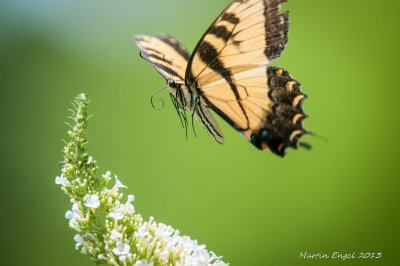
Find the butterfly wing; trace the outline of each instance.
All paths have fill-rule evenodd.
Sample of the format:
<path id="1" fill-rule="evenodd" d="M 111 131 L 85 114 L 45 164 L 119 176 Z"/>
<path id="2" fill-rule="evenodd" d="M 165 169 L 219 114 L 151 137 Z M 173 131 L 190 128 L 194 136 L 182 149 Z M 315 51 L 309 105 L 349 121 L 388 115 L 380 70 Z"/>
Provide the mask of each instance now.
<path id="1" fill-rule="evenodd" d="M 241 71 L 258 66 L 265 65 L 271 62 L 280 56 L 287 42 L 288 28 L 289 28 L 288 11 L 279 15 L 279 10 L 282 3 L 287 0 L 236 0 L 231 3 L 221 14 L 210 27 L 206 32 L 196 47 L 194 52 L 190 60 L 188 69 L 186 71 L 186 79 L 190 85 L 202 77 L 208 77 L 208 79 L 214 76 L 220 77 L 228 74 L 225 69 L 236 68 L 241 65 L 245 69 L 236 69 L 236 71 Z"/>
<path id="2" fill-rule="evenodd" d="M 224 144 L 224 139 L 223 134 L 218 124 L 211 113 L 208 109 L 207 105 L 201 102 L 195 105 L 194 112 L 195 117 L 203 127 L 210 136 L 214 139 L 220 144 Z"/>
<path id="3" fill-rule="evenodd" d="M 140 50 L 142 57 L 152 64 L 153 67 L 167 80 L 172 79 L 179 84 L 184 84 L 184 76 L 190 55 L 180 43 L 170 36 L 166 35 L 163 35 L 155 37 L 144 35 L 135 35 L 134 40 Z M 199 101 L 194 108 L 194 115 L 210 136 L 214 138 L 218 143 L 223 144 L 224 140 L 222 133 L 217 123 L 210 112 L 204 104 Z M 179 98 L 177 94 L 177 90 L 173 90 L 171 93 L 175 99 Z M 187 87 L 183 85 L 180 96 L 186 93 Z"/>
<path id="4" fill-rule="evenodd" d="M 162 35 L 155 37 L 144 35 L 135 35 L 133 38 L 140 51 L 142 57 L 152 64 L 153 67 L 167 80 L 172 79 L 176 82 L 182 84 L 184 83 L 185 72 L 190 55 L 180 43 L 172 37 L 168 35 Z"/>
<path id="5" fill-rule="evenodd" d="M 265 66 L 280 56 L 286 44 L 289 25 L 288 12 L 279 14 L 280 7 L 285 0 L 236 0 L 227 7 L 206 32 L 198 44 L 189 62 L 186 72 L 186 83 L 195 87 L 205 103 L 241 133 L 259 149 L 268 149 L 277 154 L 283 156 L 287 147 L 298 147 L 298 137 L 307 132 L 302 127 L 302 120 L 306 117 L 301 107 L 302 100 L 306 97 L 300 90 L 300 84 L 290 76 L 288 72 L 279 68 Z"/>

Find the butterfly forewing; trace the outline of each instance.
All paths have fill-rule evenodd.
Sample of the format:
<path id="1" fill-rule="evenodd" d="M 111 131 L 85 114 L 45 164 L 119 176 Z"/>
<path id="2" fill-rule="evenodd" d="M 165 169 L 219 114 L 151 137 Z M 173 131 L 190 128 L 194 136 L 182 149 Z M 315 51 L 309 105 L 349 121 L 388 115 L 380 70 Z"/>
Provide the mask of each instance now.
<path id="1" fill-rule="evenodd" d="M 282 69 L 266 66 L 280 56 L 287 42 L 287 38 L 289 25 L 288 12 L 279 14 L 280 6 L 286 0 L 238 0 L 231 3 L 209 28 L 198 44 L 190 60 L 186 74 L 186 82 L 196 88 L 205 103 L 241 133 L 259 149 L 268 149 L 277 154 L 283 156 L 287 147 L 297 147 L 299 137 L 305 133 L 301 121 L 306 117 L 301 107 L 302 100 L 306 97 L 300 90 L 300 84 Z"/>
<path id="2" fill-rule="evenodd" d="M 244 65 L 251 65 L 255 67 L 268 64 L 279 56 L 283 50 L 287 42 L 287 36 L 289 24 L 288 17 L 288 13 L 279 14 L 280 5 L 287 0 L 237 0 L 227 7 L 206 32 L 198 44 L 190 60 L 189 66 L 186 72 L 186 79 L 189 84 L 193 84 L 199 79 L 206 76 L 211 78 L 216 75 L 223 79 L 230 74 L 225 72 L 228 69 Z M 203 78 L 203 84 L 207 81 Z"/>
<path id="3" fill-rule="evenodd" d="M 167 80 L 172 79 L 177 83 L 184 84 L 185 71 L 187 66 L 190 55 L 180 43 L 170 36 L 166 35 L 163 35 L 155 37 L 144 35 L 135 35 L 134 40 L 141 52 L 141 56 L 151 63 L 156 70 Z"/>

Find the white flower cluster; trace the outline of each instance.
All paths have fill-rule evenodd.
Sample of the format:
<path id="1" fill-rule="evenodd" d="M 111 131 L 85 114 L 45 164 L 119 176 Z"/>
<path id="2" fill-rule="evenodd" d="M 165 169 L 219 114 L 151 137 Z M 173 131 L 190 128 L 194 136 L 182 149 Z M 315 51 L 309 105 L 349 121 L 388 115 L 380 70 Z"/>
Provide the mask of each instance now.
<path id="1" fill-rule="evenodd" d="M 112 178 L 110 171 L 98 178 L 96 175 L 98 167 L 96 161 L 86 153 L 84 146 L 86 142 L 84 137 L 87 121 L 86 109 L 88 102 L 86 95 L 82 94 L 75 101 L 76 112 L 72 111 L 75 124 L 68 133 L 71 139 L 64 149 L 64 158 L 62 174 L 54 180 L 56 184 L 61 185 L 61 189 L 71 197 L 72 209 L 65 212 L 65 218 L 69 220 L 69 226 L 80 233 L 74 236 L 76 249 L 89 256 L 98 263 L 106 263 L 113 265 L 228 265 L 212 252 L 206 250 L 206 245 L 200 245 L 194 240 L 187 236 L 181 236 L 178 230 L 164 224 L 155 222 L 152 216 L 148 222 L 144 222 L 140 214 L 136 213 L 133 205 L 134 195 L 129 195 L 124 203 L 121 202 L 123 194 L 118 191 L 125 187 L 115 175 L 115 185 L 111 188 L 106 188 Z"/>
<path id="2" fill-rule="evenodd" d="M 179 230 L 175 230 L 170 226 L 160 223 L 154 222 L 154 218 L 150 216 L 150 221 L 142 224 L 134 234 L 136 241 L 138 250 L 144 250 L 148 248 L 151 248 L 162 264 L 167 264 L 169 258 L 173 258 L 176 265 L 228 265 L 221 261 L 221 257 L 216 256 L 213 252 L 210 252 L 205 249 L 206 245 L 198 245 L 197 241 L 191 239 L 187 236 L 179 236 Z"/>

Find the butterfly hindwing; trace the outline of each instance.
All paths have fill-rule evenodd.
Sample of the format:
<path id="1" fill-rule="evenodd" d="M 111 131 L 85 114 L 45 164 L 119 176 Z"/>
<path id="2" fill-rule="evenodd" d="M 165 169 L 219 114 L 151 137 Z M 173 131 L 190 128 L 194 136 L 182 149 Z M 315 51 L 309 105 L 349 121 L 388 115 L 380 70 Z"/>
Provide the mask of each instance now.
<path id="1" fill-rule="evenodd" d="M 162 35 L 155 37 L 144 35 L 135 35 L 134 40 L 141 52 L 141 56 L 151 63 L 156 70 L 167 80 L 172 79 L 179 83 L 184 83 L 185 72 L 190 55 L 180 43 L 170 36 L 166 35 Z"/>
<path id="2" fill-rule="evenodd" d="M 238 89 L 239 101 L 231 91 L 230 85 L 222 80 L 219 80 L 202 88 L 203 98 L 206 104 L 229 123 L 254 145 L 260 149 L 268 149 L 277 154 L 283 156 L 286 148 L 289 147 L 297 148 L 298 144 L 298 138 L 306 132 L 302 126 L 302 122 L 306 117 L 302 108 L 302 102 L 307 96 L 301 92 L 299 83 L 291 77 L 289 73 L 281 68 L 269 66 L 262 66 L 253 69 L 237 73 L 232 76 Z"/>
<path id="3" fill-rule="evenodd" d="M 307 117 L 304 112 L 302 106 L 302 101 L 308 97 L 300 91 L 300 83 L 294 79 L 286 70 L 277 67 L 267 66 L 265 70 L 267 75 L 268 92 L 268 97 L 272 104 L 270 109 L 266 110 L 264 114 L 264 119 L 259 119 L 260 124 L 256 127 L 251 127 L 242 134 L 259 149 L 269 149 L 273 152 L 281 156 L 285 156 L 285 151 L 288 147 L 297 148 L 299 144 L 299 138 L 308 132 L 304 129 L 302 121 Z M 248 105 L 248 101 L 244 101 L 245 109 Z"/>

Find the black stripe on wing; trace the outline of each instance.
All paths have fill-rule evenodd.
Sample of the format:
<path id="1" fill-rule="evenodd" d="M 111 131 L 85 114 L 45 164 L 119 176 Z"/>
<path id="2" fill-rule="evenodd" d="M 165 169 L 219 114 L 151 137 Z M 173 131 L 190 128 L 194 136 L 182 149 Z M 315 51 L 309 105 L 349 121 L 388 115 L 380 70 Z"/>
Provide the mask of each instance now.
<path id="1" fill-rule="evenodd" d="M 201 59 L 204 63 L 208 63 L 210 68 L 221 75 L 229 85 L 234 94 L 238 104 L 241 110 L 246 118 L 247 122 L 247 127 L 249 123 L 247 115 L 240 101 L 240 96 L 236 86 L 232 79 L 232 72 L 224 66 L 223 62 L 218 58 L 218 54 L 216 49 L 212 45 L 206 41 L 203 41 L 200 45 L 199 50 L 199 54 Z M 245 130 L 248 128 L 241 128 L 234 123 L 232 124 L 239 130 Z M 208 102 L 210 101 L 202 94 L 201 90 L 199 90 L 200 95 Z M 223 113 L 214 106 L 216 108 L 214 110 L 219 113 Z"/>
<path id="2" fill-rule="evenodd" d="M 184 77 L 183 77 L 178 73 L 172 69 L 171 64 L 172 64 L 170 61 L 155 54 L 147 53 L 140 51 L 140 56 L 151 64 L 166 80 L 170 79 L 170 76 L 174 76 L 179 78 L 180 80 L 184 80 Z M 156 59 L 164 62 L 168 64 L 166 65 L 162 65 L 158 63 L 155 63 L 154 59 Z"/>
<path id="3" fill-rule="evenodd" d="M 223 12 L 215 19 L 209 28 L 203 35 L 200 40 L 197 44 L 191 56 L 188 61 L 188 66 L 186 70 L 185 79 L 185 81 L 188 85 L 193 84 L 195 78 L 192 72 L 191 66 L 195 55 L 200 48 L 200 46 L 204 39 L 206 35 L 210 33 L 210 31 L 215 31 L 213 32 L 223 36 L 223 39 L 227 39 L 228 40 L 232 33 L 233 32 L 229 32 L 226 28 L 224 29 L 215 29 L 215 23 L 221 18 L 222 20 L 227 21 L 233 24 L 237 24 L 239 22 L 239 18 L 236 17 L 235 14 L 225 12 L 233 3 L 238 2 L 244 2 L 248 0 L 236 0 L 231 3 L 231 4 L 227 6 Z"/>
<path id="4" fill-rule="evenodd" d="M 190 59 L 190 55 L 182 45 L 173 38 L 171 36 L 163 34 L 165 35 L 156 36 L 158 38 L 175 49 L 176 51 L 177 52 L 188 61 Z"/>
<path id="5" fill-rule="evenodd" d="M 195 111 L 198 115 L 198 117 L 208 133 L 216 140 L 220 143 L 218 140 L 217 136 L 223 139 L 223 137 L 221 133 L 219 131 L 207 117 L 205 113 L 203 112 L 207 111 L 207 107 L 202 104 L 197 104 Z"/>
<path id="6" fill-rule="evenodd" d="M 168 35 L 162 35 L 155 37 L 144 35 L 135 35 L 134 40 L 140 49 L 140 56 L 150 63 L 166 80 L 178 78 L 178 82 L 184 81 L 184 75 L 190 55 L 181 44 L 172 37 Z"/>

